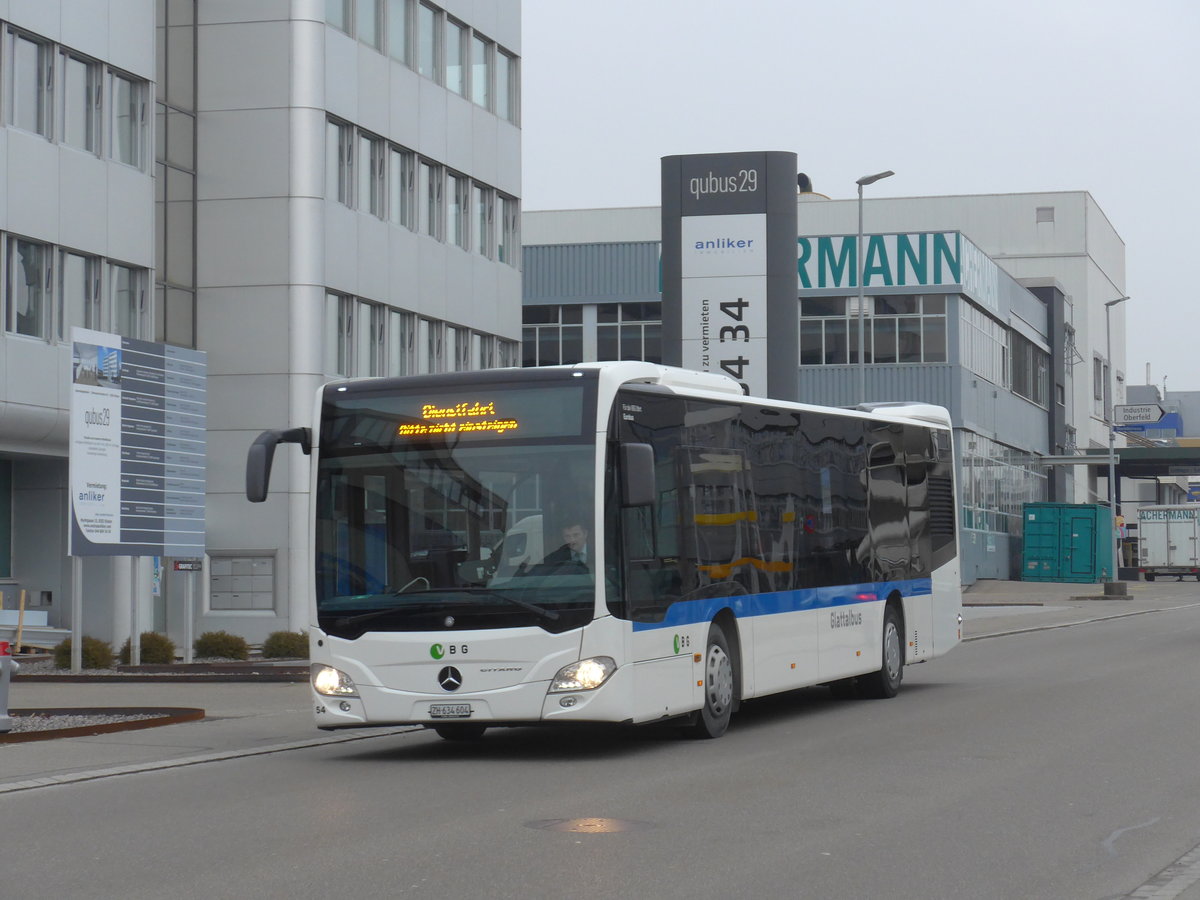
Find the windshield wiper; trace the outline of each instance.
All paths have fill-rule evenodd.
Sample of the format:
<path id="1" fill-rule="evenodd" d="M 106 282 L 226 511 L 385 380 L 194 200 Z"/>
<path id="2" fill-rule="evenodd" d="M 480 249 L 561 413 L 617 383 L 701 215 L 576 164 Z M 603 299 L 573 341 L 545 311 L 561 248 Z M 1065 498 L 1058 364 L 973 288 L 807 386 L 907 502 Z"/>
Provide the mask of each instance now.
<path id="1" fill-rule="evenodd" d="M 350 625 L 404 611 L 414 611 L 414 604 L 401 604 L 350 616 L 344 616 L 337 619 L 334 624 L 339 628 L 344 628 Z M 437 605 L 431 603 L 415 604 L 415 608 L 425 607 L 431 609 Z"/>
<path id="2" fill-rule="evenodd" d="M 558 613 L 490 588 L 465 587 L 461 588 L 432 588 L 414 593 L 410 596 L 434 593 L 452 593 L 485 596 L 498 599 L 533 613 L 549 621 L 557 621 L 560 617 Z M 337 619 L 335 625 L 340 628 L 344 628 L 362 622 L 404 611 L 413 609 L 415 604 L 401 604 Z M 439 605 L 427 602 L 415 605 L 428 609 L 435 608 Z"/>
<path id="3" fill-rule="evenodd" d="M 551 621 L 556 621 L 560 618 L 558 613 L 490 588 L 475 587 L 444 589 L 497 598 L 543 617 Z"/>

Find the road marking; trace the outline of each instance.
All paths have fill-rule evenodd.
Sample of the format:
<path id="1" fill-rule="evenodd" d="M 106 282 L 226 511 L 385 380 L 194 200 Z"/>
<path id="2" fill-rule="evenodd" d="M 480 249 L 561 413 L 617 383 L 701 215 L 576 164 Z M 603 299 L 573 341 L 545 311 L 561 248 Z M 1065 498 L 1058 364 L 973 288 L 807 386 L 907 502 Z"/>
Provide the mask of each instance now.
<path id="1" fill-rule="evenodd" d="M 1167 607 L 1101 616 L 1079 621 L 1043 625 L 985 634 L 964 636 L 961 642 L 968 642 L 1000 637 L 1031 633 L 1041 631 L 1073 627 L 1118 619 L 1164 612 L 1192 609 L 1200 607 L 1200 603 L 1193 603 L 1172 607 Z"/>
<path id="2" fill-rule="evenodd" d="M 386 729 L 355 729 L 339 735 L 238 750 L 221 751 L 177 758 L 54 775 L 41 776 L 21 781 L 0 783 L 0 794 L 9 793 L 133 774 L 202 764 L 240 758 L 278 753 L 287 751 L 407 733 L 422 730 L 421 725 Z"/>
<path id="3" fill-rule="evenodd" d="M 1115 854 L 1114 844 L 1116 839 L 1128 832 L 1152 826 L 1161 820 L 1160 816 L 1146 822 L 1116 830 L 1101 844 L 1109 854 Z"/>
<path id="4" fill-rule="evenodd" d="M 1130 893 L 1124 896 L 1124 900 L 1173 900 L 1181 895 L 1200 880 L 1200 844 Z"/>

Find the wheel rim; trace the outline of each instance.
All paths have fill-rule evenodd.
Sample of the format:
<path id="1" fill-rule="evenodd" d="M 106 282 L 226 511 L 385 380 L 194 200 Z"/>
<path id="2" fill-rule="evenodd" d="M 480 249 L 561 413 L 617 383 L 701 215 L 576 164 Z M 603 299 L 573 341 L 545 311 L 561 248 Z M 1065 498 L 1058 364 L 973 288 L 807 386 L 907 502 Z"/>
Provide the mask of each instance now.
<path id="1" fill-rule="evenodd" d="M 731 661 L 727 653 L 719 645 L 711 644 L 708 649 L 706 667 L 707 703 L 710 710 L 715 716 L 721 716 L 731 705 L 733 693 L 733 674 Z"/>
<path id="2" fill-rule="evenodd" d="M 885 626 L 883 652 L 884 650 L 884 666 L 889 681 L 894 683 L 899 680 L 901 668 L 901 659 L 900 642 L 897 628 L 893 622 L 889 621 Z"/>

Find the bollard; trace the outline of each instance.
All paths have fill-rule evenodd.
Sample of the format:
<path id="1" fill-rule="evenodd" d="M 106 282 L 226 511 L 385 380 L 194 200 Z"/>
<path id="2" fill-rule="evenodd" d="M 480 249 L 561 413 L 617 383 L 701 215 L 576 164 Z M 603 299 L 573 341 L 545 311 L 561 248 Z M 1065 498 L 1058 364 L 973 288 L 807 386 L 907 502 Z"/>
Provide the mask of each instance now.
<path id="1" fill-rule="evenodd" d="M 11 652 L 12 645 L 6 641 L 0 641 L 0 734 L 9 733 L 12 728 L 12 719 L 8 711 L 8 698 L 10 678 L 19 668 L 19 664 L 12 659 Z"/>

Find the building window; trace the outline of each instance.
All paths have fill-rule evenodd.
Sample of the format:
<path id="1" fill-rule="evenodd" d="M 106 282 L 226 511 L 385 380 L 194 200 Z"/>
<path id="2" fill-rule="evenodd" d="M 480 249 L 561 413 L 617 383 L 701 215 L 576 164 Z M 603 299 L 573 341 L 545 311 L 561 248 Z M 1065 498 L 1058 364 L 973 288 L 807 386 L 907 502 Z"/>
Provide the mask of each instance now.
<path id="1" fill-rule="evenodd" d="M 518 205 L 515 199 L 501 195 L 497 195 L 498 202 L 499 226 L 498 244 L 496 250 L 496 258 L 500 261 L 516 267 L 519 256 L 518 213 Z"/>
<path id="2" fill-rule="evenodd" d="M 525 306 L 522 311 L 523 323 L 522 337 L 523 353 L 522 364 L 526 367 L 579 363 L 583 361 L 583 307 L 577 305 L 563 306 Z M 618 358 L 601 356 L 600 359 Z"/>
<path id="3" fill-rule="evenodd" d="M 891 295 L 864 298 L 865 314 L 864 354 L 867 361 L 881 364 L 946 362 L 947 358 L 946 333 L 946 301 L 942 295 Z M 858 360 L 858 298 L 805 298 L 801 303 L 800 344 L 800 361 L 802 365 L 833 365 L 856 364 Z"/>
<path id="4" fill-rule="evenodd" d="M 448 89 L 461 96 L 465 94 L 466 84 L 464 65 L 464 43 L 465 31 L 464 26 L 447 17 L 444 28 L 445 46 L 445 85 Z"/>
<path id="5" fill-rule="evenodd" d="M 326 154 L 326 199 L 335 200 L 349 206 L 353 205 L 352 193 L 354 164 L 353 141 L 353 129 L 350 125 L 330 119 L 327 123 Z"/>
<path id="6" fill-rule="evenodd" d="M 47 338 L 50 332 L 48 322 L 50 311 L 49 299 L 52 281 L 52 246 L 16 238 L 9 238 L 7 244 L 7 276 L 6 291 L 7 327 L 10 332 L 33 337 Z"/>
<path id="7" fill-rule="evenodd" d="M 393 376 L 412 374 L 415 361 L 415 343 L 416 329 L 413 314 L 390 310 L 388 320 L 388 332 L 387 345 L 388 361 L 387 374 Z"/>
<path id="8" fill-rule="evenodd" d="M 328 24 L 348 34 L 350 33 L 352 17 L 351 13 L 353 0 L 326 0 L 326 20 Z"/>
<path id="9" fill-rule="evenodd" d="M 10 31 L 10 88 L 11 92 L 10 123 L 18 128 L 50 137 L 50 86 L 52 82 L 52 54 L 50 44 Z"/>
<path id="10" fill-rule="evenodd" d="M 127 337 L 146 339 L 149 335 L 149 310 L 147 304 L 145 270 L 114 263 L 110 263 L 110 295 L 112 299 L 113 329 L 116 333 Z"/>
<path id="11" fill-rule="evenodd" d="M 1013 332 L 1011 336 L 1011 367 L 1012 391 L 1044 408 L 1049 407 L 1049 354 L 1019 333 Z"/>
<path id="12" fill-rule="evenodd" d="M 492 228 L 493 214 L 493 193 L 491 189 L 476 182 L 472 187 L 472 202 L 474 233 L 473 245 L 476 252 L 485 257 L 491 258 L 493 254 L 493 232 Z"/>
<path id="13" fill-rule="evenodd" d="M 520 365 L 521 360 L 520 353 L 520 343 L 501 339 L 497 339 L 497 353 L 496 364 L 500 367 L 514 367 Z"/>
<path id="14" fill-rule="evenodd" d="M 381 0 L 358 0 L 357 13 L 356 17 L 358 37 L 363 42 L 376 49 L 382 49 L 383 30 L 381 21 L 382 11 L 380 4 Z"/>
<path id="15" fill-rule="evenodd" d="M 516 103 L 518 95 L 516 91 L 516 59 L 506 52 L 498 48 L 495 56 L 496 64 L 496 115 L 501 118 L 515 123 L 517 119 L 516 112 Z"/>
<path id="16" fill-rule="evenodd" d="M 447 239 L 454 244 L 465 249 L 469 247 L 468 234 L 469 180 L 464 176 L 446 172 L 447 216 Z"/>
<path id="17" fill-rule="evenodd" d="M 1004 533 L 1017 538 L 1023 534 L 1023 508 L 1025 503 L 1046 501 L 1048 488 L 1045 467 L 1038 464 L 1032 455 L 970 432 L 962 432 L 959 440 L 962 456 L 962 475 L 960 490 L 962 504 L 960 521 L 963 528 Z"/>
<path id="18" fill-rule="evenodd" d="M 420 214 L 419 231 L 441 241 L 443 234 L 443 169 L 435 163 L 421 160 L 419 164 L 418 181 L 418 190 L 420 206 Z"/>
<path id="19" fill-rule="evenodd" d="M 473 35 L 471 41 L 471 100 L 484 108 L 489 108 L 489 102 L 491 82 L 490 77 L 490 42 L 477 35 Z"/>
<path id="20" fill-rule="evenodd" d="M 389 149 L 388 162 L 389 219 L 392 223 L 415 229 L 414 191 L 415 159 L 414 153 L 395 147 Z"/>
<path id="21" fill-rule="evenodd" d="M 392 58 L 407 64 L 410 58 L 409 41 L 409 0 L 387 0 L 387 15 L 388 49 Z"/>
<path id="22" fill-rule="evenodd" d="M 68 251 L 61 251 L 60 256 L 59 299 L 58 310 L 58 337 L 63 340 L 70 340 L 72 327 L 80 327 L 101 331 L 100 259 Z"/>
<path id="23" fill-rule="evenodd" d="M 360 132 L 358 138 L 358 180 L 357 201 L 359 209 L 381 218 L 385 216 L 385 184 L 386 146 L 382 139 L 365 133 Z"/>
<path id="24" fill-rule="evenodd" d="M 597 305 L 597 360 L 642 360 L 657 363 L 662 362 L 661 339 L 661 303 L 614 303 Z"/>
<path id="25" fill-rule="evenodd" d="M 61 93 L 63 100 L 63 116 L 62 141 L 71 146 L 91 152 L 99 152 L 101 97 L 100 84 L 101 68 L 98 64 L 73 55 L 63 53 L 63 81 Z"/>
<path id="26" fill-rule="evenodd" d="M 139 168 L 144 166 L 144 139 L 147 91 L 145 82 L 112 72 L 112 158 L 119 162 Z"/>
<path id="27" fill-rule="evenodd" d="M 324 368 L 326 373 L 347 376 L 352 375 L 354 306 L 353 298 L 329 292 L 326 301 L 325 354 Z"/>
<path id="28" fill-rule="evenodd" d="M 417 70 L 419 74 L 436 81 L 438 80 L 439 44 L 437 37 L 438 33 L 438 9 L 421 2 L 418 13 L 417 56 Z"/>

